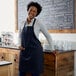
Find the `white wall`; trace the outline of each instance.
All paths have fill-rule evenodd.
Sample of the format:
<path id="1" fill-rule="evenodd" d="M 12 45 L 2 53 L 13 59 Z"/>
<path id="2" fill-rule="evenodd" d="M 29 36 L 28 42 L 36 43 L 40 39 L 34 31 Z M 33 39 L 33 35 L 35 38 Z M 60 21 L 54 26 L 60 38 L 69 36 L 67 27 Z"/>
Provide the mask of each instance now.
<path id="1" fill-rule="evenodd" d="M 15 29 L 15 0 L 1 0 L 0 5 L 0 33 L 3 31 L 14 31 Z"/>

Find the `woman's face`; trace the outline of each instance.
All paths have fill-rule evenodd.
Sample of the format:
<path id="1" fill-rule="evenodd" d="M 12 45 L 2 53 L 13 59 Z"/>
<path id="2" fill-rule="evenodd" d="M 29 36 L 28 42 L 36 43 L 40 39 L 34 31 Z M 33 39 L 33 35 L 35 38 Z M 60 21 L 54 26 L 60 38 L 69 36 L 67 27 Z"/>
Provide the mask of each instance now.
<path id="1" fill-rule="evenodd" d="M 31 6 L 28 11 L 28 16 L 31 20 L 32 19 L 35 17 L 36 17 L 37 13 L 37 8 L 35 6 Z"/>

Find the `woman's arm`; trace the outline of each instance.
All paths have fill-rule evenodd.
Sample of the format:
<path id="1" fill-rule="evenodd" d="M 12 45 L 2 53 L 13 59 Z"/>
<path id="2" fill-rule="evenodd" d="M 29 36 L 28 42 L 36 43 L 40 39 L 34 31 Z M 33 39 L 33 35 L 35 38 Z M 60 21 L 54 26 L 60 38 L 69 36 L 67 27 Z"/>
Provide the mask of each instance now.
<path id="1" fill-rule="evenodd" d="M 23 28 L 23 24 L 19 29 L 19 33 L 18 42 L 18 47 L 20 50 L 24 50 L 26 49 L 22 47 L 21 44 L 21 33 Z"/>
<path id="2" fill-rule="evenodd" d="M 49 50 L 53 51 L 53 47 L 52 43 L 53 41 L 51 36 L 48 31 L 46 27 L 42 25 L 40 25 L 40 29 L 42 33 L 43 33 L 47 40 L 49 44 L 51 49 Z"/>

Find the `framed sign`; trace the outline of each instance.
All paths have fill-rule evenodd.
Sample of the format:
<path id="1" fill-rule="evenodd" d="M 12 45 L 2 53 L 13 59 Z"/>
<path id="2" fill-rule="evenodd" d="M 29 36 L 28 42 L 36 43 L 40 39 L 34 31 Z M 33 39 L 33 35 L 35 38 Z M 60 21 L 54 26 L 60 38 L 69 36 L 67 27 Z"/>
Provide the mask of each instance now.
<path id="1" fill-rule="evenodd" d="M 39 21 L 42 21 L 43 25 L 47 26 L 47 29 L 50 30 L 58 30 L 63 29 L 61 30 L 68 29 L 75 29 L 74 20 L 74 0 L 31 0 L 34 1 L 40 3 L 42 7 L 42 11 L 40 15 L 37 17 L 41 20 Z M 18 1 L 17 7 L 18 5 L 18 11 L 17 9 L 18 13 L 18 24 L 17 28 L 19 29 L 19 27 L 20 27 L 22 22 L 26 19 L 27 15 L 27 4 L 32 1 L 30 0 L 26 1 L 28 0 L 18 0 L 17 3 Z"/>

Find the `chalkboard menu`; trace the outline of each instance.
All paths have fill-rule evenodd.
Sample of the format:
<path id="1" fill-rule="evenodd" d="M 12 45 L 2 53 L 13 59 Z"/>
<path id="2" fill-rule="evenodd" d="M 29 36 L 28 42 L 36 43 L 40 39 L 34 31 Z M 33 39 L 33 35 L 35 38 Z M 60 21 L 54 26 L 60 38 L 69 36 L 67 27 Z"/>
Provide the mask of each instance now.
<path id="1" fill-rule="evenodd" d="M 74 0 L 32 0 L 32 1 L 39 2 L 37 3 L 41 4 L 42 8 L 42 12 L 41 13 L 38 17 L 40 20 L 41 22 L 42 20 L 43 25 L 47 26 L 48 29 L 73 29 L 74 27 Z M 18 0 L 18 28 L 19 28 L 22 22 L 26 19 L 27 15 L 27 5 L 30 1 L 31 3 L 31 0 L 22 0 Z"/>

